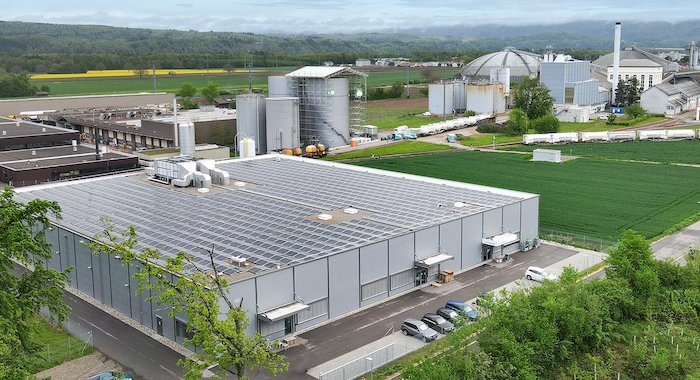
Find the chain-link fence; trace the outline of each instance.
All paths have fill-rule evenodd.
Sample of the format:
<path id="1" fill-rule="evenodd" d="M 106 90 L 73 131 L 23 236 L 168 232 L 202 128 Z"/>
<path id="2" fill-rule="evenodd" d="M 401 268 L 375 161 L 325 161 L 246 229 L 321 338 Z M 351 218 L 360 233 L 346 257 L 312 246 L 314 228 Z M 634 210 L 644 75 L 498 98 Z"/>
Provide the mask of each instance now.
<path id="1" fill-rule="evenodd" d="M 615 241 L 597 237 L 553 230 L 543 230 L 541 237 L 543 239 L 591 250 L 601 252 L 605 252 L 616 244 Z"/>

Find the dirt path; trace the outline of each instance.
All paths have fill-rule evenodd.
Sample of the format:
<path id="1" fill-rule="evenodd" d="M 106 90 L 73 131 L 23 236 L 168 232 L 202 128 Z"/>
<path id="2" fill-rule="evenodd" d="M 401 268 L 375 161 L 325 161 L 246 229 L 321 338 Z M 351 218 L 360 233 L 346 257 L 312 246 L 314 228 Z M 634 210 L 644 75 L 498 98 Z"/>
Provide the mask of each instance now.
<path id="1" fill-rule="evenodd" d="M 100 352 L 98 351 L 91 354 L 64 363 L 36 374 L 36 377 L 40 379 L 49 377 L 53 380 L 60 380 L 81 379 L 100 372 L 112 370 L 120 372 L 124 370 L 117 363 L 110 359 Z"/>

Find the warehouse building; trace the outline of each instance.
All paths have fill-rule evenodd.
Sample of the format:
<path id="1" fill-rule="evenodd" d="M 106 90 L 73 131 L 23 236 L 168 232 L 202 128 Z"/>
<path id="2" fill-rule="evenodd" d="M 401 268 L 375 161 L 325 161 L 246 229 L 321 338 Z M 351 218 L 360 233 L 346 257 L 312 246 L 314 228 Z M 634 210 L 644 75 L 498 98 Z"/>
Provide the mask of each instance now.
<path id="1" fill-rule="evenodd" d="M 49 112 L 61 111 L 66 109 L 87 108 L 122 107 L 144 107 L 163 104 L 171 104 L 174 99 L 174 95 L 166 93 L 133 93 L 129 94 L 92 95 L 84 96 L 49 97 L 37 98 L 6 99 L 0 100 L 0 116 L 8 116 L 34 118 Z"/>
<path id="2" fill-rule="evenodd" d="M 618 75 L 619 80 L 629 80 L 636 77 L 642 91 L 646 90 L 655 85 L 661 83 L 664 78 L 679 70 L 679 65 L 675 62 L 671 62 L 636 47 L 633 46 L 620 50 L 619 72 Z M 609 83 L 613 83 L 614 59 L 614 54 L 610 53 L 592 61 L 593 65 L 600 67 L 603 70 L 605 77 Z"/>
<path id="3" fill-rule="evenodd" d="M 676 79 L 671 82 L 659 84 L 648 89 L 640 94 L 640 105 L 648 112 L 658 114 L 663 114 L 669 116 L 674 116 L 693 109 L 697 108 L 700 98 L 700 84 L 690 77 Z"/>
<path id="4" fill-rule="evenodd" d="M 99 217 L 108 215 L 118 231 L 134 224 L 142 247 L 156 247 L 166 256 L 183 251 L 193 255 L 197 263 L 207 264 L 208 256 L 202 248 L 214 248 L 217 269 L 230 281 L 229 296 L 242 304 L 251 322 L 249 332 L 258 331 L 272 339 L 295 333 L 431 283 L 441 270 L 465 271 L 496 257 L 537 246 L 539 195 L 294 157 L 271 155 L 217 163 L 217 169 L 230 173 L 230 184 L 212 185 L 207 193 L 186 187 L 180 188 L 150 180 L 144 174 L 126 175 L 25 189 L 16 196 L 23 201 L 39 198 L 57 201 L 62 207 L 62 218 L 46 236 L 56 254 L 47 265 L 60 270 L 72 265 L 71 285 L 175 341 L 182 342 L 187 321 L 184 316 L 168 317 L 168 310 L 147 300 L 148 294 L 136 295 L 137 282 L 132 276 L 140 267 L 122 265 L 118 258 L 91 254 L 85 244 L 104 228 Z"/>
<path id="5" fill-rule="evenodd" d="M 588 122 L 590 114 L 604 110 L 610 98 L 610 93 L 608 89 L 601 85 L 599 81 L 591 78 L 592 69 L 590 62 L 574 60 L 568 58 L 556 59 L 542 62 L 540 68 L 540 83 L 550 90 L 550 95 L 554 98 L 555 110 L 555 115 L 560 121 L 573 122 Z"/>

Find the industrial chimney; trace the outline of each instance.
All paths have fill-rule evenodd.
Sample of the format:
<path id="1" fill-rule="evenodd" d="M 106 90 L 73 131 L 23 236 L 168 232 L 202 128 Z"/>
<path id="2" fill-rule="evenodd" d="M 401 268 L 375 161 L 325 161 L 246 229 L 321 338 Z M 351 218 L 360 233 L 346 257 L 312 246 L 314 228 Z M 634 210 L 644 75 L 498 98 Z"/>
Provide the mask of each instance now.
<path id="1" fill-rule="evenodd" d="M 616 22 L 615 25 L 614 50 L 613 55 L 613 68 L 612 91 L 612 95 L 611 104 L 615 103 L 617 88 L 618 90 L 619 76 L 620 50 L 621 38 L 621 22 Z"/>

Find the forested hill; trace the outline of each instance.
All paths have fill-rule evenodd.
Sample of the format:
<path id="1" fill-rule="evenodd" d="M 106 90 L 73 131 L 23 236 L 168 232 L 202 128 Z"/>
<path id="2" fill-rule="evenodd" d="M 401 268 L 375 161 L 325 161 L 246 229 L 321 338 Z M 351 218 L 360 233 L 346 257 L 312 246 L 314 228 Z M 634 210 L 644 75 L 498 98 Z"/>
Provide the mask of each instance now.
<path id="1" fill-rule="evenodd" d="M 498 50 L 510 45 L 523 49 L 542 49 L 549 46 L 559 49 L 610 49 L 612 45 L 612 23 L 602 21 L 580 22 L 546 26 L 529 26 L 513 27 L 493 25 L 475 26 L 436 27 L 424 29 L 408 29 L 399 33 L 374 33 L 319 35 L 264 35 L 248 33 L 184 31 L 129 28 L 92 25 L 66 25 L 0 21 L 0 52 L 19 54 L 44 54 L 49 53 L 76 54 L 207 53 L 228 53 L 262 52 L 288 54 L 299 54 L 319 52 L 341 52 L 374 55 L 410 55 L 415 52 L 430 51 Z M 660 22 L 652 23 L 630 23 L 623 25 L 623 37 L 627 43 L 635 43 L 641 46 L 686 46 L 690 39 L 700 40 L 700 28 L 696 22 L 673 24 Z"/>

